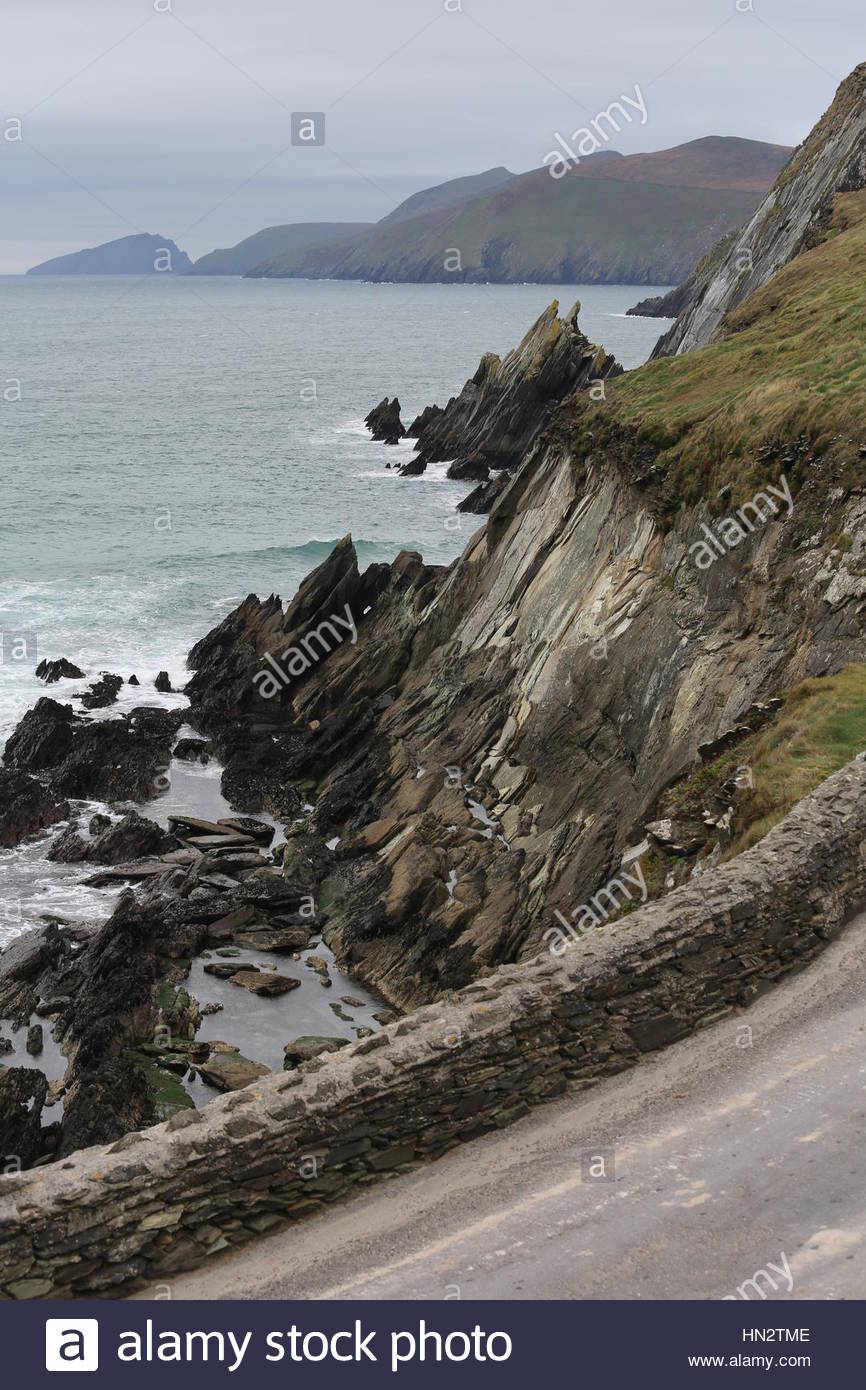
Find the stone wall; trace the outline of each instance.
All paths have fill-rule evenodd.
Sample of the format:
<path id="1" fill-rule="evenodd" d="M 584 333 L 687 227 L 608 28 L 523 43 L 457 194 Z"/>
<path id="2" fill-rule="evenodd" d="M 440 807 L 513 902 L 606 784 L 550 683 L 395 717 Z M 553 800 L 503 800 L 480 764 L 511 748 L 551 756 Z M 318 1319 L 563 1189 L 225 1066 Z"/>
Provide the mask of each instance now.
<path id="1" fill-rule="evenodd" d="M 433 1158 L 491 1127 L 505 1126 L 541 1101 L 631 1066 L 639 1057 L 746 1005 L 814 955 L 866 901 L 866 763 L 857 760 L 825 782 L 756 848 L 621 921 L 599 929 L 561 956 L 508 967 L 338 1052 L 214 1101 L 203 1111 L 181 1111 L 167 1123 L 43 1168 L 0 1179 L 0 1292 L 10 1297 L 113 1296 L 204 1262 L 207 1255 L 248 1240 L 384 1175 Z"/>

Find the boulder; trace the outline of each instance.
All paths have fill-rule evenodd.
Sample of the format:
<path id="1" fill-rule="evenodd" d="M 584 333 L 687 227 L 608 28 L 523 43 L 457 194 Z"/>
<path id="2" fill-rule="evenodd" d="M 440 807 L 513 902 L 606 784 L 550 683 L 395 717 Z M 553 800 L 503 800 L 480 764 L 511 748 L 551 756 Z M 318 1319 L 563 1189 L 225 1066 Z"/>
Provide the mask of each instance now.
<path id="1" fill-rule="evenodd" d="M 365 424 L 371 433 L 373 440 L 393 445 L 406 436 L 406 432 L 400 417 L 400 400 L 395 396 L 392 401 L 386 397 L 365 416 Z"/>
<path id="2" fill-rule="evenodd" d="M 35 671 L 37 678 L 44 680 L 46 684 L 54 683 L 62 679 L 82 679 L 86 673 L 63 657 L 52 661 L 44 660 L 40 662 Z"/>
<path id="3" fill-rule="evenodd" d="M 62 835 L 49 852 L 48 857 L 56 862 L 85 862 L 99 864 L 126 864 L 144 857 L 154 857 L 169 853 L 177 848 L 177 838 L 155 823 L 133 810 L 116 823 L 111 822 L 91 840 L 84 840 L 72 827 Z"/>
<path id="4" fill-rule="evenodd" d="M 270 1071 L 262 1064 L 245 1058 L 236 1050 L 213 1052 L 206 1062 L 196 1064 L 195 1070 L 204 1081 L 222 1092 L 242 1089 Z"/>
<path id="5" fill-rule="evenodd" d="M 104 708 L 115 702 L 119 691 L 123 684 L 123 679 L 118 675 L 103 673 L 100 679 L 89 686 L 81 701 L 84 708 L 91 709 Z"/>
<path id="6" fill-rule="evenodd" d="M 300 979 L 269 972 L 263 974 L 257 967 L 252 969 L 248 967 L 237 971 L 229 977 L 231 983 L 239 986 L 256 995 L 267 997 L 274 997 L 285 994 L 301 986 Z"/>
<path id="7" fill-rule="evenodd" d="M 70 812 L 68 802 L 59 800 L 51 791 L 35 779 L 13 768 L 0 768 L 0 848 L 10 848 L 16 846 L 24 838 L 61 820 L 67 819 Z"/>
<path id="8" fill-rule="evenodd" d="M 33 772 L 40 771 L 56 766 L 68 754 L 73 744 L 76 725 L 80 722 L 71 705 L 63 704 L 49 697 L 41 697 L 33 707 L 24 714 L 5 745 L 4 758 L 7 766 Z"/>
<path id="9" fill-rule="evenodd" d="M 42 1111 L 47 1095 L 48 1083 L 42 1072 L 32 1068 L 0 1066 L 0 1156 L 15 1156 L 24 1168 L 29 1167 L 43 1155 Z"/>
<path id="10" fill-rule="evenodd" d="M 347 1045 L 350 1040 L 342 1037 L 315 1035 L 302 1035 L 285 1045 L 284 1070 L 290 1070 L 302 1063 L 325 1053 L 332 1053 Z"/>
<path id="11" fill-rule="evenodd" d="M 162 670 L 157 675 L 154 682 L 155 689 L 160 693 L 173 693 L 173 688 L 167 671 Z"/>
<path id="12" fill-rule="evenodd" d="M 185 761 L 197 761 L 205 765 L 210 759 L 211 753 L 211 744 L 206 740 L 194 737 L 187 737 L 179 740 L 173 750 L 173 757 Z"/>

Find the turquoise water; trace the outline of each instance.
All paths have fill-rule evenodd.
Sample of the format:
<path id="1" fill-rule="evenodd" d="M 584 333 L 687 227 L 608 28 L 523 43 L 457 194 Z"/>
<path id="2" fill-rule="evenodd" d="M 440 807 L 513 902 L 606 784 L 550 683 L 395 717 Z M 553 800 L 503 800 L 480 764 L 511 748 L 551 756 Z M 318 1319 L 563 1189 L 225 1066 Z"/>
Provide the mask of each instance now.
<path id="1" fill-rule="evenodd" d="M 9 381 L 20 381 L 21 400 L 1 400 L 0 632 L 34 634 L 39 657 L 67 656 L 90 673 L 103 668 L 146 680 L 164 666 L 179 683 L 189 645 L 250 591 L 288 596 L 341 535 L 352 531 L 362 564 L 392 558 L 403 545 L 419 549 L 430 561 L 447 562 L 462 549 L 477 520 L 453 512 L 468 487 L 444 480 L 444 466 L 419 479 L 401 479 L 383 466 L 399 452 L 369 441 L 362 418 L 385 394 L 399 393 L 406 422 L 429 401 L 443 401 L 460 389 L 485 350 L 507 351 L 557 294 L 565 308 L 581 297 L 583 330 L 630 366 L 644 360 L 661 329 L 659 321 L 622 317 L 640 291 L 632 287 L 391 286 L 328 282 L 108 278 L 36 279 L 0 277 L 0 320 L 4 325 L 0 396 Z M 0 661 L 0 738 L 40 692 L 29 650 L 25 662 Z"/>
<path id="2" fill-rule="evenodd" d="M 447 481 L 443 464 L 417 479 L 403 479 L 384 465 L 412 454 L 411 442 L 394 449 L 370 442 L 362 417 L 385 395 L 399 394 L 406 423 L 425 405 L 458 392 L 485 351 L 509 351 L 554 297 L 565 310 L 580 296 L 582 329 L 629 367 L 644 361 L 666 321 L 626 318 L 625 309 L 654 287 L 427 286 L 223 279 L 2 277 L 0 283 L 3 347 L 0 365 L 0 635 L 0 745 L 45 687 L 32 675 L 38 658 L 66 656 L 93 678 L 101 669 L 141 678 L 143 689 L 126 688 L 109 714 L 141 702 L 183 703 L 182 696 L 157 696 L 150 683 L 162 667 L 182 686 L 188 648 L 248 593 L 292 595 L 300 580 L 350 530 L 362 564 L 391 560 L 403 546 L 420 550 L 429 561 L 450 562 L 480 522 L 454 510 L 470 486 Z M 42 841 L 0 855 L 0 942 L 46 910 L 105 913 L 111 895 L 80 887 L 80 868 L 47 865 Z M 193 789 L 204 807 L 218 793 L 217 768 L 209 768 Z M 85 688 L 84 680 L 52 687 L 50 693 L 68 699 Z"/>

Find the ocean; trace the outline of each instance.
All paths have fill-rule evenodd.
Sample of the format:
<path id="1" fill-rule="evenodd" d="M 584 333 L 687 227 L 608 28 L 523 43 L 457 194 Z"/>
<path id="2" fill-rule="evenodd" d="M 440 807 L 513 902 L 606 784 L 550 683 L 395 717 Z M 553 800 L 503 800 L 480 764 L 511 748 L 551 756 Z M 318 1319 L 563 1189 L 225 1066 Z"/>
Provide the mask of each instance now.
<path id="1" fill-rule="evenodd" d="M 162 668 L 182 687 L 188 648 L 248 593 L 292 595 L 300 580 L 350 531 L 362 566 L 412 547 L 431 562 L 447 563 L 460 552 L 481 519 L 457 514 L 454 507 L 471 487 L 446 480 L 444 463 L 410 480 L 385 467 L 411 455 L 411 441 L 393 448 L 370 441 L 362 417 L 384 396 L 398 394 L 406 424 L 428 402 L 443 403 L 460 389 L 485 351 L 507 352 L 555 297 L 563 311 L 581 299 L 581 328 L 629 368 L 644 361 L 667 321 L 625 317 L 625 310 L 639 298 L 667 287 L 599 286 L 454 286 L 156 277 L 0 277 L 3 344 L 0 380 L 2 503 L 0 510 L 0 747 L 26 709 L 43 693 L 67 699 L 84 690 L 85 680 L 47 688 L 33 675 L 38 659 L 65 656 L 93 678 L 102 670 L 139 677 L 141 689 L 126 687 L 108 715 L 141 703 L 184 704 L 182 697 L 154 693 L 152 680 Z M 0 945 L 46 912 L 106 915 L 106 893 L 80 887 L 81 867 L 48 865 L 40 840 L 16 851 L 0 851 Z M 219 806 L 215 771 L 201 769 L 199 806 Z"/>

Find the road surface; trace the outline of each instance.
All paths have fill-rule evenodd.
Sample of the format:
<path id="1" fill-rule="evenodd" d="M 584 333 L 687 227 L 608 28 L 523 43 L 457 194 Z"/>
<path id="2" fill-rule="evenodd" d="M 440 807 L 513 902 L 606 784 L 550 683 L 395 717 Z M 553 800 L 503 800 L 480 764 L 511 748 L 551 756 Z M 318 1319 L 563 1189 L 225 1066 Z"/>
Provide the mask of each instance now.
<path id="1" fill-rule="evenodd" d="M 281 1232 L 170 1281 L 171 1298 L 208 1299 L 707 1299 L 865 1298 L 866 1290 L 866 921 L 863 915 L 810 967 L 741 1015 L 718 1024 L 588 1091 L 543 1106 L 510 1128 L 467 1144 L 426 1168 L 388 1181 Z M 166 1297 L 164 1284 L 137 1297 Z"/>

